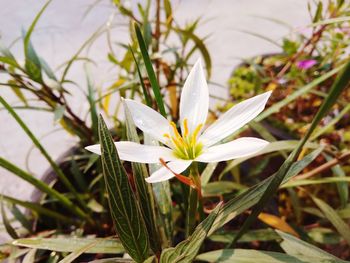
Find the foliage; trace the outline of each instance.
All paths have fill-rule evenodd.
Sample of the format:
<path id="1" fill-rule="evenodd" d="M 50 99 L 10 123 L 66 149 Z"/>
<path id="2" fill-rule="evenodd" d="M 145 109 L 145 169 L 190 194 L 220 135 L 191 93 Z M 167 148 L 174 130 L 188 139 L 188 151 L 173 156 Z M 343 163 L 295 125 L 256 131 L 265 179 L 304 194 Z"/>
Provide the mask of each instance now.
<path id="1" fill-rule="evenodd" d="M 69 74 L 72 65 L 81 62 L 88 66 L 93 60 L 84 56 L 83 51 L 91 45 L 100 34 L 112 34 L 110 26 L 106 25 L 92 35 L 59 71 L 53 71 L 31 44 L 32 32 L 45 9 L 50 7 L 50 1 L 42 8 L 23 37 L 25 65 L 21 65 L 8 48 L 0 47 L 0 70 L 8 76 L 8 81 L 0 84 L 12 90 L 19 99 L 20 104 L 11 104 L 0 96 L 0 102 L 50 164 L 57 180 L 51 183 L 44 182 L 0 156 L 0 166 L 40 190 L 44 196 L 36 203 L 1 195 L 2 230 L 7 232 L 13 240 L 0 246 L 0 258 L 19 259 L 25 262 L 71 262 L 75 260 L 97 262 L 130 262 L 122 256 L 129 255 L 135 262 L 190 262 L 194 260 L 210 262 L 249 262 L 258 258 L 263 262 L 345 262 L 350 256 L 346 251 L 350 239 L 348 178 L 349 166 L 349 88 L 350 64 L 346 49 L 350 38 L 348 33 L 350 5 L 345 1 L 320 2 L 309 9 L 312 15 L 311 36 L 298 33 L 282 41 L 282 54 L 273 54 L 248 60 L 234 71 L 229 81 L 230 97 L 224 108 L 268 90 L 274 90 L 268 109 L 234 135 L 257 135 L 272 143 L 257 155 L 219 163 L 201 164 L 195 169 L 201 176 L 199 184 L 202 188 L 202 197 L 179 180 L 150 184 L 143 180 L 160 165 L 122 162 L 113 141 L 127 140 L 155 145 L 151 137 L 137 130 L 126 105 L 120 98 L 138 98 L 176 123 L 179 118 L 180 91 L 194 56 L 202 55 L 209 79 L 211 71 L 211 58 L 203 37 L 196 34 L 200 19 L 181 27 L 176 22 L 171 1 L 149 0 L 137 5 L 136 12 L 123 1 L 114 0 L 113 5 L 127 22 L 130 38 L 129 43 L 117 43 L 122 51 L 113 50 L 114 43 L 108 43 L 111 48 L 106 55 L 116 74 L 112 84 L 105 88 L 95 87 L 92 73 L 86 70 L 87 80 L 84 96 L 90 108 L 86 114 L 77 114 L 69 103 L 70 91 L 76 84 Z M 55 121 L 70 134 L 79 138 L 79 145 L 61 162 L 56 163 L 17 113 L 20 109 L 33 109 L 51 112 Z M 101 142 L 102 159 L 85 151 L 83 146 Z M 193 212 L 192 196 L 200 201 Z M 187 220 L 193 224 L 193 234 L 189 235 Z M 124 109 L 124 120 L 119 112 L 120 104 Z M 213 111 L 213 119 L 220 115 L 221 111 Z M 31 98 L 41 101 L 39 106 Z M 187 170 L 182 176 L 190 176 Z M 19 207 L 26 208 L 25 214 Z M 110 131 L 106 123 L 113 127 Z M 114 105 L 111 100 L 119 101 Z"/>

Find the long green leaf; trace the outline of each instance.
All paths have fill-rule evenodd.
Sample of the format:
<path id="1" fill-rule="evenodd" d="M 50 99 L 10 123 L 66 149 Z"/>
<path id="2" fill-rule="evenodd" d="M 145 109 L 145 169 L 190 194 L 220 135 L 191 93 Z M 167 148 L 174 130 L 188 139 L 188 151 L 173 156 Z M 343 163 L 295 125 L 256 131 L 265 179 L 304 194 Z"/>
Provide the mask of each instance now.
<path id="1" fill-rule="evenodd" d="M 101 156 L 103 172 L 108 195 L 111 214 L 121 242 L 128 253 L 136 262 L 141 262 L 148 258 L 148 254 L 149 242 L 144 221 L 142 219 L 140 211 L 134 195 L 128 181 L 128 177 L 126 172 L 123 167 L 118 155 L 116 148 L 111 135 L 101 115 L 99 118 L 99 135 L 101 146 Z"/>
<path id="2" fill-rule="evenodd" d="M 78 215 L 81 213 L 81 212 L 78 207 L 74 204 L 64 195 L 60 193 L 32 175 L 28 173 L 11 163 L 1 157 L 0 158 L 0 166 L 9 171 L 20 178 L 29 183 L 38 189 L 47 194 L 51 197 L 57 199 L 61 204 L 65 206 L 74 213 Z"/>
<path id="3" fill-rule="evenodd" d="M 43 207 L 39 204 L 21 200 L 13 198 L 9 196 L 4 195 L 0 195 L 0 198 L 12 204 L 16 204 L 23 207 L 28 209 L 38 214 L 46 216 L 59 220 L 63 222 L 72 223 L 72 224 L 76 223 L 73 219 L 65 216 L 60 213 L 51 210 Z"/>
<path id="4" fill-rule="evenodd" d="M 19 237 L 16 231 L 12 226 L 9 220 L 8 219 L 7 215 L 5 211 L 4 205 L 2 200 L 0 200 L 1 204 L 0 203 L 1 209 L 2 221 L 8 234 L 14 239 L 17 239 Z"/>
<path id="5" fill-rule="evenodd" d="M 196 259 L 207 262 L 231 263 L 231 262 L 238 263 L 257 262 L 262 263 L 305 263 L 305 261 L 301 260 L 296 257 L 281 253 L 277 252 L 266 251 L 249 249 L 224 249 L 222 250 L 218 250 L 212 251 L 198 255 Z M 316 262 L 314 258 L 310 257 L 308 262 Z"/>
<path id="6" fill-rule="evenodd" d="M 91 124 L 94 136 L 97 141 L 98 135 L 98 117 L 96 108 L 95 97 L 95 93 L 93 85 L 92 77 L 90 72 L 89 72 L 87 66 L 85 69 L 87 81 L 88 90 L 87 99 L 89 103 L 90 108 Z"/>
<path id="7" fill-rule="evenodd" d="M 335 262 L 339 263 L 341 262 L 345 263 L 346 261 L 341 260 L 334 256 L 318 248 L 289 234 L 283 232 L 278 230 L 276 231 L 280 236 L 283 240 L 280 245 L 287 254 L 298 258 L 307 262 Z M 307 260 L 310 257 L 315 259 L 312 261 L 307 261 Z"/>
<path id="8" fill-rule="evenodd" d="M 86 245 L 79 248 L 71 253 L 63 259 L 58 262 L 59 263 L 70 263 L 72 262 L 87 251 L 92 248 L 96 246 L 98 243 L 102 241 L 103 240 L 93 240 L 93 241 L 87 244 Z M 66 240 L 69 241 L 69 239 Z"/>
<path id="9" fill-rule="evenodd" d="M 340 235 L 344 238 L 349 245 L 350 245 L 350 228 L 348 224 L 344 222 L 334 209 L 325 202 L 318 198 L 314 196 L 311 196 L 313 200 L 326 217 L 332 224 L 337 230 Z"/>
<path id="10" fill-rule="evenodd" d="M 34 144 L 40 151 L 50 164 L 53 170 L 54 170 L 58 177 L 62 182 L 72 193 L 83 207 L 87 207 L 85 203 L 78 194 L 77 192 L 71 183 L 60 168 L 55 162 L 32 132 L 30 130 L 28 127 L 22 120 L 19 116 L 5 100 L 0 96 L 0 103 L 4 105 L 4 106 L 24 131 L 32 141 Z M 83 218 L 86 218 L 87 216 L 84 212 L 77 207 L 76 210 L 78 214 L 77 215 Z"/>
<path id="11" fill-rule="evenodd" d="M 138 163 L 132 162 L 133 177 L 134 179 L 141 211 L 147 230 L 149 235 L 150 245 L 154 253 L 160 254 L 161 250 L 161 246 L 159 236 L 156 225 L 155 221 L 155 217 L 154 210 L 155 212 L 154 202 L 151 185 L 145 182 L 145 177 L 149 177 L 147 168 L 145 164 Z M 126 124 L 127 132 L 127 137 L 128 141 L 132 141 L 136 143 L 140 143 L 136 128 L 130 112 L 126 103 L 123 103 L 125 115 Z"/>
<path id="12" fill-rule="evenodd" d="M 149 56 L 145 42 L 141 32 L 140 29 L 136 23 L 135 25 L 135 30 L 138 42 L 143 59 L 150 83 L 151 83 L 152 88 L 158 108 L 161 114 L 165 117 L 166 117 L 166 113 L 162 96 L 161 94 L 159 85 Z"/>
<path id="13" fill-rule="evenodd" d="M 141 72 L 137 61 L 133 51 L 131 47 L 131 45 L 129 48 L 135 63 L 135 64 L 139 78 L 140 83 L 142 88 L 143 94 L 145 98 L 146 104 L 150 107 L 152 107 L 152 103 L 151 98 L 148 93 L 147 88 L 145 86 Z"/>
<path id="14" fill-rule="evenodd" d="M 84 253 L 90 253 L 95 254 L 99 253 L 104 254 L 114 254 L 123 253 L 124 249 L 120 241 L 116 239 L 90 238 L 78 238 L 67 236 L 68 237 L 50 238 L 30 238 L 18 239 L 12 242 L 13 245 L 30 248 L 40 249 L 61 252 L 73 252 L 83 248 L 93 243 L 94 245 L 85 250 Z"/>
<path id="15" fill-rule="evenodd" d="M 215 209 L 209 214 L 209 216 L 198 225 L 191 236 L 187 239 L 178 244 L 176 247 L 163 250 L 160 259 L 160 263 L 171 263 L 184 262 L 182 263 L 192 262 L 195 257 L 196 257 L 199 250 L 211 227 L 218 215 L 222 207 L 222 203 L 219 203 Z"/>
<path id="16" fill-rule="evenodd" d="M 275 193 L 286 176 L 292 165 L 295 160 L 301 151 L 307 141 L 319 123 L 332 107 L 343 90 L 348 87 L 349 82 L 350 78 L 350 62 L 348 62 L 345 67 L 342 73 L 338 75 L 327 97 L 316 114 L 313 120 L 309 129 L 304 137 L 300 142 L 295 150 L 291 153 L 287 159 L 282 165 L 278 171 L 273 177 L 266 190 L 261 197 L 259 201 L 256 206 L 243 224 L 238 235 L 235 238 L 232 243 L 232 245 L 246 232 L 256 219 L 265 206 Z"/>
<path id="17" fill-rule="evenodd" d="M 216 230 L 235 217 L 256 204 L 266 190 L 268 185 L 272 180 L 273 177 L 268 177 L 268 178 L 254 186 L 251 187 L 247 190 L 241 194 L 232 199 L 224 205 L 213 225 L 209 233 L 209 236 L 216 231 Z M 295 176 L 313 161 L 322 151 L 324 147 L 320 147 L 311 153 L 306 156 L 301 160 L 293 164 L 291 168 L 288 172 L 284 180 L 285 183 L 290 179 Z"/>

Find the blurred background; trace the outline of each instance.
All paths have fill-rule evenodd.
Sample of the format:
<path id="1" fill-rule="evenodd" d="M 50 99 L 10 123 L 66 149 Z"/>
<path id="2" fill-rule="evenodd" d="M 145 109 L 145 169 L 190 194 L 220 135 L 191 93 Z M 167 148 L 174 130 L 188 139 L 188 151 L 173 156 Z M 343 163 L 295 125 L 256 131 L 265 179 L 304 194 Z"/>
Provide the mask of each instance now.
<path id="1" fill-rule="evenodd" d="M 241 63 L 242 59 L 261 54 L 280 52 L 280 48 L 269 41 L 253 35 L 262 35 L 278 42 L 291 31 L 287 26 L 264 19 L 268 17 L 277 21 L 282 21 L 296 30 L 305 30 L 304 26 L 310 22 L 306 0 L 247 0 L 243 1 L 235 0 L 185 0 L 183 1 L 173 1 L 174 13 L 177 22 L 184 25 L 200 17 L 197 34 L 202 37 L 206 37 L 205 42 L 212 56 L 212 75 L 210 88 L 216 89 L 219 96 L 226 96 L 228 92 L 224 87 L 230 74 L 235 65 Z M 117 14 L 116 9 L 110 1 L 91 1 L 85 0 L 57 1 L 51 3 L 40 19 L 31 38 L 34 46 L 46 60 L 53 69 L 57 69 L 77 52 L 84 42 L 92 36 L 99 28 L 107 23 L 113 23 L 113 29 L 110 35 L 110 42 L 114 44 L 121 43 L 127 44 L 129 36 L 125 18 Z M 48 169 L 49 165 L 37 149 L 33 149 L 32 143 L 14 120 L 6 111 L 2 110 L 0 114 L 0 155 L 6 159 L 32 172 L 39 177 Z M 41 7 L 46 3 L 42 0 L 1 0 L 2 7 L 0 11 L 0 40 L 6 46 L 10 46 L 13 53 L 18 57 L 24 57 L 20 39 L 22 30 L 28 28 Z M 71 146 L 76 143 L 76 139 L 60 129 L 59 125 L 55 123 L 51 113 L 26 110 L 22 110 L 17 112 L 38 137 L 52 156 L 56 159 Z M 97 63 L 90 70 L 97 86 L 109 81 L 115 74 L 107 57 L 109 47 L 106 36 L 102 35 L 83 53 Z M 26 199 L 30 197 L 32 189 L 30 185 L 0 168 L 0 192 L 15 197 Z M 86 85 L 86 78 L 83 65 L 76 62 L 69 73 L 69 78 L 82 85 Z M 69 99 L 75 110 L 83 114 L 88 108 L 86 101 L 81 99 L 81 94 L 73 92 Z M 19 99 L 7 89 L 0 87 L 0 95 L 5 97 L 12 105 Z M 129 1 L 130 8 L 137 9 L 137 1 Z M 0 73 L 0 82 L 6 81 L 5 77 Z"/>

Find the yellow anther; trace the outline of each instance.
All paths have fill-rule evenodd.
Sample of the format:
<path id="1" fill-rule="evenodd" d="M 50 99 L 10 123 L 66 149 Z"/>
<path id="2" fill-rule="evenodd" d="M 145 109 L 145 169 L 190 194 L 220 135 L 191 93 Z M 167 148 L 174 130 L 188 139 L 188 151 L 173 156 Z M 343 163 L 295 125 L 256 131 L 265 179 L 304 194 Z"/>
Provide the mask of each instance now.
<path id="1" fill-rule="evenodd" d="M 166 134 L 163 134 L 163 137 L 170 139 L 170 135 L 168 133 L 164 133 Z"/>
<path id="2" fill-rule="evenodd" d="M 181 140 L 182 138 L 178 131 L 175 123 L 171 121 L 170 124 L 172 126 L 174 134 L 176 137 L 176 138 Z"/>
<path id="3" fill-rule="evenodd" d="M 192 135 L 191 142 L 193 144 L 197 143 L 196 142 L 196 141 L 198 134 L 203 126 L 203 124 L 199 124 L 196 128 Z"/>
<path id="4" fill-rule="evenodd" d="M 189 133 L 188 124 L 188 119 L 186 119 L 188 118 L 184 119 L 183 123 L 184 127 L 184 137 L 187 137 Z"/>

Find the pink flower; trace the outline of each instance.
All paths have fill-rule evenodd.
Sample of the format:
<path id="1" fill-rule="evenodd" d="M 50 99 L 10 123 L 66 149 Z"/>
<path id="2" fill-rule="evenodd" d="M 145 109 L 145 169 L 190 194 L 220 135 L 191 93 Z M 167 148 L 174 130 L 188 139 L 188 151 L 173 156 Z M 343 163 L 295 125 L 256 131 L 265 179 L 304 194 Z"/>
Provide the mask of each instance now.
<path id="1" fill-rule="evenodd" d="M 309 59 L 305 60 L 302 60 L 297 62 L 296 64 L 299 69 L 303 69 L 306 70 L 312 67 L 316 64 L 317 64 L 317 61 L 313 59 Z"/>

